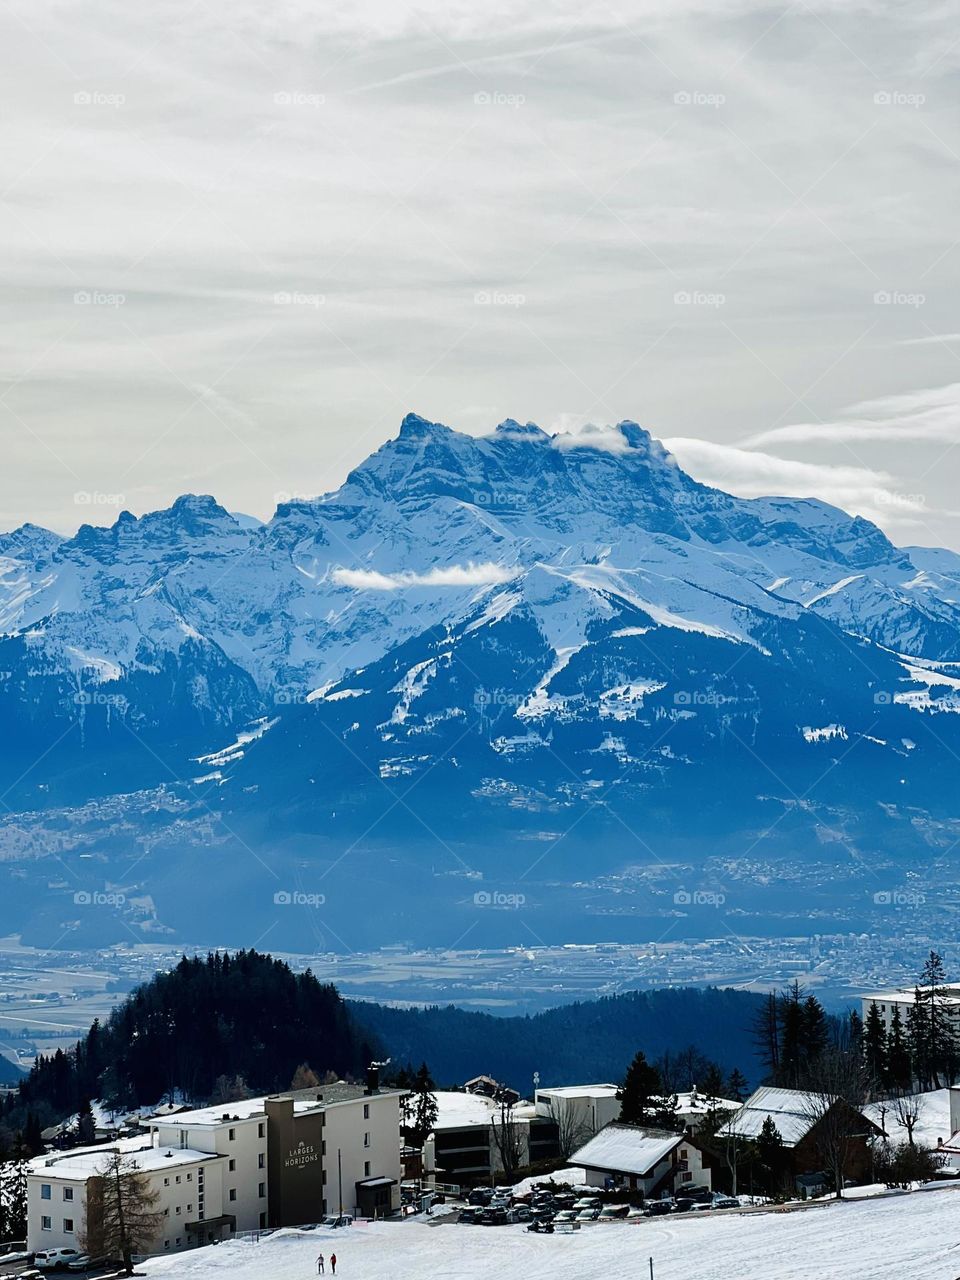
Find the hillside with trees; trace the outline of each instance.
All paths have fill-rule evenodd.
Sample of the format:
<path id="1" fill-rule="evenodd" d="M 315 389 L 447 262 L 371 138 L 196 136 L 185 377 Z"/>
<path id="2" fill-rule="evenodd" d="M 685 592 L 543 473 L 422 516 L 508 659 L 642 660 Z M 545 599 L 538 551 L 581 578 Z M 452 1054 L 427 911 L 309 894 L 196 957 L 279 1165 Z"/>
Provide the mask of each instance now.
<path id="1" fill-rule="evenodd" d="M 9 1132 L 22 1129 L 30 1146 L 37 1147 L 40 1129 L 60 1119 L 89 1111 L 89 1099 L 100 1098 L 122 1108 L 153 1103 L 176 1095 L 199 1101 L 288 1088 L 299 1066 L 307 1062 L 318 1075 L 359 1076 L 379 1047 L 359 1027 L 334 986 L 320 983 L 310 971 L 296 975 L 283 961 L 251 951 L 182 959 L 172 971 L 159 973 L 120 1003 L 102 1025 L 98 1020 L 74 1047 L 39 1059 L 16 1093 L 7 1096 L 0 1111 L 0 1122 Z"/>

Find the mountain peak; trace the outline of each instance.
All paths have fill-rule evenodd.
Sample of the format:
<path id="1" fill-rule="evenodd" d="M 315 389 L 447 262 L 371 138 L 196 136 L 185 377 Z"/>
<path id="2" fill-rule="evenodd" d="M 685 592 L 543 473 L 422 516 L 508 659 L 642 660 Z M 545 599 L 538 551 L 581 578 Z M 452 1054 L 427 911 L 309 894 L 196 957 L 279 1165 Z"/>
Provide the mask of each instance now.
<path id="1" fill-rule="evenodd" d="M 511 418 L 507 418 L 495 428 L 494 436 L 498 437 L 530 441 L 536 443 L 549 443 L 551 437 L 536 424 L 531 422 L 522 424 Z"/>
<path id="2" fill-rule="evenodd" d="M 456 434 L 452 429 L 441 423 L 433 422 L 413 412 L 409 412 L 404 417 L 400 426 L 399 439 L 422 440 L 442 438 Z"/>

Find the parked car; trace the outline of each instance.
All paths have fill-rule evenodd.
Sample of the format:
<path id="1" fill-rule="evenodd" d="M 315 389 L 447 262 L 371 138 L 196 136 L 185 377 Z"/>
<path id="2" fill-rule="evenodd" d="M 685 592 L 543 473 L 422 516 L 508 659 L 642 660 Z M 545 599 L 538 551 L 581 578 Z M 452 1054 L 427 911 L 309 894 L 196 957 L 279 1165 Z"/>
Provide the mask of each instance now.
<path id="1" fill-rule="evenodd" d="M 15 1280 L 43 1280 L 44 1273 L 34 1267 L 32 1267 L 16 1274 Z"/>
<path id="2" fill-rule="evenodd" d="M 576 1201 L 572 1207 L 578 1211 L 585 1209 L 602 1208 L 602 1202 L 599 1197 L 582 1197 Z"/>
<path id="3" fill-rule="evenodd" d="M 37 1252 L 34 1259 L 36 1268 L 42 1271 L 56 1270 L 66 1268 L 69 1262 L 79 1256 L 79 1252 L 76 1248 L 68 1247 L 60 1247 Z"/>
<path id="4" fill-rule="evenodd" d="M 630 1206 L 626 1217 L 628 1221 L 638 1219 L 645 1216 L 645 1211 L 643 1208 L 635 1206 Z"/>
<path id="5" fill-rule="evenodd" d="M 9 1265 L 17 1263 L 32 1263 L 35 1255 L 24 1248 L 10 1251 L 0 1255 L 0 1265 Z"/>
<path id="6" fill-rule="evenodd" d="M 713 1207 L 719 1209 L 740 1209 L 740 1202 L 736 1198 L 719 1193 L 714 1195 Z"/>
<path id="7" fill-rule="evenodd" d="M 475 1206 L 486 1206 L 492 1198 L 493 1192 L 491 1188 L 478 1187 L 470 1191 L 468 1197 L 468 1204 Z"/>
<path id="8" fill-rule="evenodd" d="M 573 1209 L 565 1209 L 557 1213 L 553 1221 L 557 1224 L 570 1223 L 576 1220 L 577 1216 L 577 1211 Z"/>
<path id="9" fill-rule="evenodd" d="M 599 1221 L 619 1220 L 624 1219 L 629 1215 L 630 1205 L 607 1205 L 599 1212 Z"/>
<path id="10" fill-rule="evenodd" d="M 512 1206 L 512 1212 L 515 1221 L 524 1222 L 530 1221 L 532 1217 L 532 1212 L 529 1206 L 522 1204 Z"/>
<path id="11" fill-rule="evenodd" d="M 648 1202 L 643 1214 L 650 1217 L 659 1216 L 672 1212 L 674 1208 L 674 1202 L 670 1199 L 663 1199 Z"/>
<path id="12" fill-rule="evenodd" d="M 480 1217 L 482 1211 L 479 1206 L 469 1206 L 459 1211 L 457 1219 L 457 1224 L 470 1224 L 474 1225 L 478 1224 Z"/>
<path id="13" fill-rule="evenodd" d="M 322 1225 L 329 1228 L 335 1228 L 344 1227 L 352 1225 L 353 1219 L 351 1215 L 344 1214 L 342 1215 L 335 1215 L 324 1218 Z"/>
<path id="14" fill-rule="evenodd" d="M 576 1220 L 581 1222 L 594 1221 L 599 1218 L 601 1211 L 599 1208 L 586 1208 L 576 1212 Z"/>
<path id="15" fill-rule="evenodd" d="M 67 1264 L 67 1270 L 71 1272 L 83 1272 L 108 1265 L 109 1259 L 105 1256 L 101 1256 L 97 1257 L 85 1254 L 82 1254 Z"/>

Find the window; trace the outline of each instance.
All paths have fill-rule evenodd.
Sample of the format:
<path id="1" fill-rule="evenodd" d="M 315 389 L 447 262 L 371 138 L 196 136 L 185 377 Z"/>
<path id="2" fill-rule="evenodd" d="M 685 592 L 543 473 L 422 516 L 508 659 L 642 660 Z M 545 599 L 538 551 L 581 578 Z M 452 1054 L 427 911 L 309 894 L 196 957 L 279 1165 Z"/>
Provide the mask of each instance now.
<path id="1" fill-rule="evenodd" d="M 363 1119 L 370 1119 L 370 1105 L 366 1102 L 363 1106 Z"/>
<path id="2" fill-rule="evenodd" d="M 230 1128 L 228 1132 L 228 1141 L 234 1141 L 236 1137 L 236 1128 Z"/>
<path id="3" fill-rule="evenodd" d="M 193 1206 L 191 1202 L 186 1205 L 186 1209 L 187 1213 L 191 1213 L 193 1210 Z"/>
<path id="4" fill-rule="evenodd" d="M 41 1218 L 41 1226 L 42 1230 L 52 1230 L 52 1221 L 51 1217 L 47 1215 L 43 1215 Z"/>
<path id="5" fill-rule="evenodd" d="M 193 1176 L 191 1172 L 186 1173 L 186 1179 L 188 1182 L 192 1181 Z"/>
<path id="6" fill-rule="evenodd" d="M 326 1149 L 327 1147 L 326 1140 L 322 1140 L 321 1147 L 321 1155 L 326 1157 Z"/>
<path id="7" fill-rule="evenodd" d="M 364 1177 L 369 1178 L 371 1174 L 371 1165 L 369 1161 L 364 1161 Z"/>
<path id="8" fill-rule="evenodd" d="M 164 1242 L 164 1249 L 169 1249 L 170 1247 L 170 1243 L 169 1239 L 165 1239 Z"/>
<path id="9" fill-rule="evenodd" d="M 74 1230 L 74 1220 L 71 1218 L 63 1218 L 63 1229 L 65 1233 L 72 1234 Z"/>
<path id="10" fill-rule="evenodd" d="M 679 1153 L 679 1157 L 682 1161 L 686 1161 L 688 1158 L 688 1153 L 687 1149 L 681 1149 Z"/>
<path id="11" fill-rule="evenodd" d="M 263 1169 L 265 1166 L 265 1153 L 259 1153 L 258 1158 L 258 1168 Z"/>
<path id="12" fill-rule="evenodd" d="M 259 1198 L 264 1198 L 266 1194 L 266 1184 L 262 1182 L 258 1184 L 258 1194 Z"/>
<path id="13" fill-rule="evenodd" d="M 237 1197 L 237 1193 L 235 1188 L 231 1188 L 229 1191 L 229 1199 L 231 1202 L 236 1201 Z"/>
<path id="14" fill-rule="evenodd" d="M 327 1170 L 323 1168 L 322 1173 L 322 1185 L 325 1185 L 327 1181 Z"/>
<path id="15" fill-rule="evenodd" d="M 688 1182 L 692 1181 L 693 1177 L 692 1172 L 683 1172 L 681 1180 L 684 1182 Z"/>
<path id="16" fill-rule="evenodd" d="M 258 1137 L 262 1139 L 265 1135 L 265 1123 L 262 1122 L 258 1124 Z"/>
<path id="17" fill-rule="evenodd" d="M 180 1205 L 177 1205 L 176 1211 L 179 1215 L 180 1209 Z"/>
<path id="18" fill-rule="evenodd" d="M 370 1141 L 370 1133 L 365 1131 L 363 1144 L 365 1148 L 369 1148 L 371 1144 Z"/>
<path id="19" fill-rule="evenodd" d="M 176 1184 L 180 1185 L 181 1181 L 181 1176 L 176 1174 L 175 1178 Z"/>
<path id="20" fill-rule="evenodd" d="M 47 1200 L 51 1199 L 51 1184 L 41 1184 L 41 1199 Z"/>
<path id="21" fill-rule="evenodd" d="M 176 1246 L 180 1246 L 182 1237 L 176 1237 Z"/>
<path id="22" fill-rule="evenodd" d="M 232 1172 L 236 1171 L 236 1158 L 231 1158 L 228 1163 L 228 1171 Z"/>
<path id="23" fill-rule="evenodd" d="M 168 1206 L 164 1208 L 163 1212 L 163 1216 L 168 1217 L 169 1215 L 169 1206 Z"/>
<path id="24" fill-rule="evenodd" d="M 62 1192 L 64 1201 L 73 1201 L 74 1197 L 74 1189 L 71 1187 L 63 1187 Z"/>
<path id="25" fill-rule="evenodd" d="M 170 1184 L 170 1178 L 165 1176 L 163 1182 L 164 1186 L 169 1186 Z"/>

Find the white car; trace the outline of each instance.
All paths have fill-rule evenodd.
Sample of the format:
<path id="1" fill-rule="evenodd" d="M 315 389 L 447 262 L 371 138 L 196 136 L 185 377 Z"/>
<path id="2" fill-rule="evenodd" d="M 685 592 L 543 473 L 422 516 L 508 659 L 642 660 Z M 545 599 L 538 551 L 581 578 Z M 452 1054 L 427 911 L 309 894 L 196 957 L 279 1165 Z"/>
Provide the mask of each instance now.
<path id="1" fill-rule="evenodd" d="M 62 1268 L 66 1268 L 68 1264 L 78 1256 L 78 1249 L 69 1247 L 60 1247 L 37 1252 L 34 1261 L 35 1267 L 42 1271 L 55 1270 Z"/>

